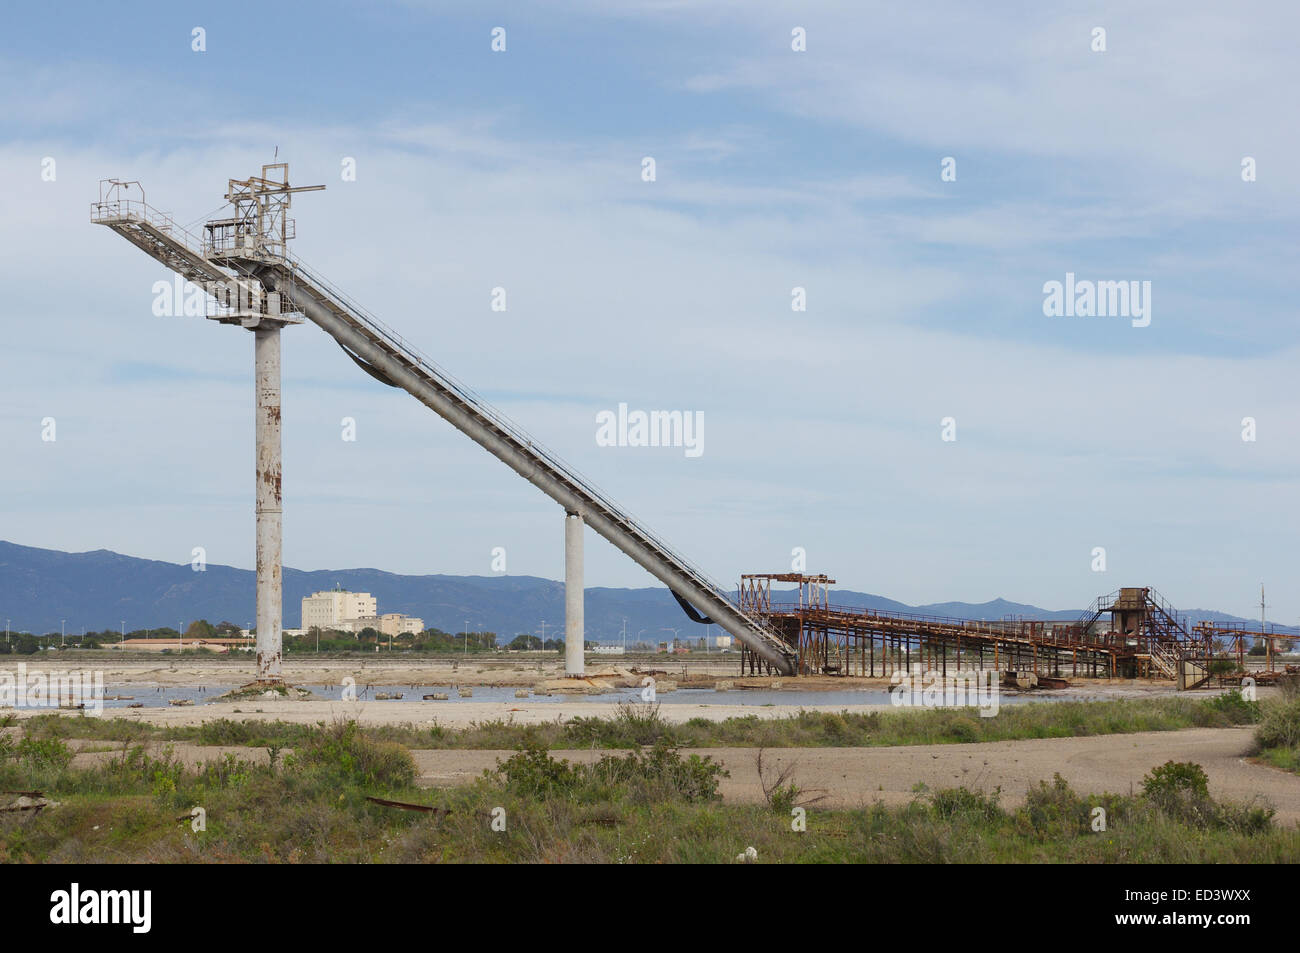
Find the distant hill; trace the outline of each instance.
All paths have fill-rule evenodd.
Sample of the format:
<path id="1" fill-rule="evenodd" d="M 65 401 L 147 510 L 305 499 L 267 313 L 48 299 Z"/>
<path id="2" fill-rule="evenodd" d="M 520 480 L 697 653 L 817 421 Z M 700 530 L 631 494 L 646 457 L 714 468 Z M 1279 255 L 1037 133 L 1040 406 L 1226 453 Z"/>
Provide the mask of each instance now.
<path id="1" fill-rule="evenodd" d="M 57 632 L 65 619 L 68 633 L 118 628 L 124 619 L 127 630 L 182 625 L 199 618 L 248 626 L 254 619 L 254 572 L 209 564 L 204 572 L 194 572 L 188 565 L 135 558 L 104 550 L 76 554 L 0 542 L 0 617 L 9 618 L 14 631 Z M 299 627 L 301 598 L 336 586 L 374 594 L 381 612 L 399 612 L 420 617 L 427 625 L 451 632 L 480 628 L 509 638 L 520 633 L 538 633 L 544 620 L 548 634 L 564 625 L 563 583 L 531 576 L 398 575 L 374 569 L 350 569 L 308 572 L 284 569 L 285 626 Z M 698 638 L 703 629 L 690 623 L 665 587 L 625 589 L 594 587 L 586 590 L 585 622 L 589 640 L 617 642 L 626 618 L 628 642 L 670 640 L 674 627 L 682 638 Z M 832 590 L 831 604 L 968 619 L 999 619 L 1010 616 L 1056 619 L 1076 619 L 1082 610 L 1053 611 L 1000 599 L 978 604 L 950 602 L 913 606 L 870 593 Z M 1191 620 L 1250 621 L 1211 610 L 1185 612 Z"/>

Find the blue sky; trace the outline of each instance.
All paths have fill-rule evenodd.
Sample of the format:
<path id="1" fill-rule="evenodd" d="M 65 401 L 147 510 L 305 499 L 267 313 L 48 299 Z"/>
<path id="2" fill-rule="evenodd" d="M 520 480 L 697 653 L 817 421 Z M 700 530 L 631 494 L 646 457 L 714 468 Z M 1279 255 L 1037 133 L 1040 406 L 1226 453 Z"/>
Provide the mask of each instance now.
<path id="1" fill-rule="evenodd" d="M 528 3 L 61 5 L 14 9 L 0 44 L 0 142 L 4 347 L 5 539 L 69 550 L 104 548 L 183 563 L 200 544 L 212 562 L 252 566 L 251 336 L 198 318 L 155 318 L 149 307 L 162 267 L 86 218 L 101 177 L 141 179 L 151 203 L 189 224 L 218 209 L 227 178 L 253 175 L 278 147 L 296 182 L 328 185 L 296 200 L 296 252 L 571 462 L 718 579 L 787 568 L 794 546 L 843 585 L 913 602 L 1004 597 L 1062 609 L 1123 585 L 1154 585 L 1176 604 L 1254 615 L 1261 581 L 1278 620 L 1296 622 L 1297 463 L 1296 176 L 1296 8 L 1287 3 L 1003 4 L 994 13 L 955 3 L 568 2 Z M 301 569 L 371 566 L 401 572 L 488 573 L 492 548 L 506 547 L 509 572 L 560 577 L 562 520 L 558 508 L 412 400 L 371 382 L 313 326 L 285 332 L 285 562 Z M 618 406 L 703 412 L 706 452 L 596 446 L 595 414 Z M 1043 316 L 1043 284 L 1069 272 L 1083 279 L 1151 281 L 1153 320 Z M 651 577 L 593 536 L 587 555 L 589 585 L 650 585 Z M 808 311 L 790 311 L 792 287 L 807 288 Z M 358 441 L 340 440 L 342 417 L 357 419 Z M 641 181 L 641 157 L 656 158 L 657 181 Z M 508 311 L 488 307 L 495 286 L 507 288 Z M 940 181 L 942 157 L 956 158 L 957 180 Z M 58 420 L 58 441 L 40 440 L 44 417 Z M 1105 53 L 1089 49 L 1095 26 L 1107 29 Z M 357 181 L 340 180 L 343 157 L 356 159 Z M 495 26 L 506 28 L 506 52 L 489 49 Z M 792 28 L 806 29 L 807 51 L 790 49 Z M 1096 546 L 1107 549 L 1107 572 L 1091 571 Z M 206 52 L 191 50 L 192 28 L 206 30 Z M 957 440 L 940 440 L 946 416 L 957 419 Z M 1257 440 L 1240 439 L 1245 416 L 1256 418 Z M 1241 180 L 1244 156 L 1256 160 L 1257 181 Z M 41 181 L 43 158 L 56 159 L 56 180 Z"/>

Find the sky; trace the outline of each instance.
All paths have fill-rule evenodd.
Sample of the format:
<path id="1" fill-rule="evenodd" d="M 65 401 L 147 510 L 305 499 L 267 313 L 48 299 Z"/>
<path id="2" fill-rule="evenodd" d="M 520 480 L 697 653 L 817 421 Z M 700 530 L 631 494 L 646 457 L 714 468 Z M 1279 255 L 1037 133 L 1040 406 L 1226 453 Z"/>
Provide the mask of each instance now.
<path id="1" fill-rule="evenodd" d="M 327 186 L 294 198 L 294 252 L 566 460 L 716 579 L 733 586 L 742 572 L 788 571 L 799 549 L 808 571 L 908 603 L 1006 598 L 1054 609 L 1080 607 L 1123 585 L 1153 586 L 1179 609 L 1211 608 L 1255 618 L 1263 583 L 1271 620 L 1295 624 L 1300 443 L 1295 278 L 1300 139 L 1294 120 L 1300 8 L 1286 2 L 1006 4 L 639 0 L 409 3 L 22 5 L 0 36 L 0 255 L 4 468 L 0 539 L 74 552 L 101 548 L 183 564 L 202 546 L 208 562 L 250 568 L 254 562 L 252 335 L 199 317 L 153 315 L 162 266 L 88 217 L 101 178 L 139 179 L 151 205 L 194 227 L 220 214 L 227 181 L 288 160 L 293 184 Z M 371 380 L 309 323 L 283 332 L 284 563 L 300 569 L 371 567 L 402 573 L 492 574 L 498 548 L 510 573 L 563 578 L 563 511 L 414 399 Z M 702 416 L 703 449 L 599 445 L 597 415 L 620 406 Z M 1149 318 L 1045 314 L 1046 285 L 1067 277 L 1148 287 Z M 588 586 L 653 586 L 650 575 L 588 531 Z"/>

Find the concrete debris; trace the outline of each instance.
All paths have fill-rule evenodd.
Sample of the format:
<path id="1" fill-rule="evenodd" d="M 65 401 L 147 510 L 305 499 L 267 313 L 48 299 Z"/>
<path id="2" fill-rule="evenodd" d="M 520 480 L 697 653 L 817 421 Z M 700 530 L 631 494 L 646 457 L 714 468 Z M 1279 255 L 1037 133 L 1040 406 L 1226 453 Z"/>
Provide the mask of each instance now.
<path id="1" fill-rule="evenodd" d="M 21 812 L 38 812 L 47 807 L 54 808 L 59 806 L 59 802 L 50 800 L 36 792 L 31 793 L 36 796 L 23 795 L 7 805 L 0 807 L 0 813 Z"/>

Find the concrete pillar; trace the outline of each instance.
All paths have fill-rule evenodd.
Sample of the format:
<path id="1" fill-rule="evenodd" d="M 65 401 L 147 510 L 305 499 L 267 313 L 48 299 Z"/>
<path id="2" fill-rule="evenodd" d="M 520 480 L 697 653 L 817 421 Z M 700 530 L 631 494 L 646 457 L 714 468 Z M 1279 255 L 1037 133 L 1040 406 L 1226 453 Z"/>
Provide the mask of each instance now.
<path id="1" fill-rule="evenodd" d="M 584 653 L 584 592 L 583 549 L 584 521 L 578 513 L 566 513 L 565 532 L 565 675 L 572 677 L 581 677 L 585 674 Z"/>
<path id="2" fill-rule="evenodd" d="M 281 476 L 281 326 L 273 322 L 264 322 L 254 329 L 255 347 L 256 433 L 256 614 L 257 681 L 267 683 L 282 683 L 282 499 Z"/>

